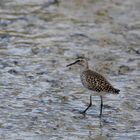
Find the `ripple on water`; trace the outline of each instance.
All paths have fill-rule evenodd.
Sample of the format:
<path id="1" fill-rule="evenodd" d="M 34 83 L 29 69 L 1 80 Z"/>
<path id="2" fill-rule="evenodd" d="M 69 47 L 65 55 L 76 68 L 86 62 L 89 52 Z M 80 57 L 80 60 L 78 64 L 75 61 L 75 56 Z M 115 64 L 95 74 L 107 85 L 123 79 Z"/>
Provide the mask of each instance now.
<path id="1" fill-rule="evenodd" d="M 122 140 L 140 139 L 140 133 L 139 135 L 140 126 L 139 111 L 140 107 L 139 98 L 139 72 L 140 68 L 139 61 L 139 14 L 139 0 L 114 1 L 106 0 L 107 1 L 75 0 L 68 1 L 62 0 L 50 0 L 46 1 L 42 0 L 26 0 L 22 1 L 15 0 L 11 1 L 1 1 L 0 8 L 0 29 L 0 74 L 1 78 L 0 83 L 0 139 L 21 140 L 57 140 L 74 140 Z M 83 88 L 80 81 L 78 67 L 73 67 L 70 69 L 64 68 L 68 63 L 74 60 L 77 55 L 84 55 L 90 58 L 90 65 L 93 69 L 98 71 L 107 76 L 115 87 L 121 90 L 120 94 L 116 96 L 110 95 L 104 98 L 103 118 L 100 121 L 99 116 L 100 102 L 98 97 L 93 97 L 93 107 L 89 110 L 85 116 L 79 113 L 89 104 L 89 94 L 92 92 Z"/>

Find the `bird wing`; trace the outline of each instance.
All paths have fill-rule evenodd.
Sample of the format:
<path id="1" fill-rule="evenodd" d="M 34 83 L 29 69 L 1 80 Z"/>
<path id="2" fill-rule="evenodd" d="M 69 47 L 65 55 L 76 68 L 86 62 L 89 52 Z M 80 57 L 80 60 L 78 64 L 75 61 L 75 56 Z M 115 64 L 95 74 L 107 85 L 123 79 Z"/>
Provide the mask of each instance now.
<path id="1" fill-rule="evenodd" d="M 110 90 L 111 87 L 112 89 L 112 86 L 103 76 L 96 72 L 89 70 L 87 71 L 85 71 L 85 80 L 84 78 L 85 82 L 85 85 L 88 89 L 93 90 L 99 92 L 106 92 Z"/>

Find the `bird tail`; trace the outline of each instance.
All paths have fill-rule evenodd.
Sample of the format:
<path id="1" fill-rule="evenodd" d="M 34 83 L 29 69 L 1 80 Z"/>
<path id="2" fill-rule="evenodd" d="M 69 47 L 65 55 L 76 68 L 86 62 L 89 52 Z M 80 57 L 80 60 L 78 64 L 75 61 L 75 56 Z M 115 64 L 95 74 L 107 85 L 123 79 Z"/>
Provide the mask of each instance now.
<path id="1" fill-rule="evenodd" d="M 119 94 L 120 90 L 118 89 L 113 88 L 112 91 L 112 93 L 117 94 Z"/>

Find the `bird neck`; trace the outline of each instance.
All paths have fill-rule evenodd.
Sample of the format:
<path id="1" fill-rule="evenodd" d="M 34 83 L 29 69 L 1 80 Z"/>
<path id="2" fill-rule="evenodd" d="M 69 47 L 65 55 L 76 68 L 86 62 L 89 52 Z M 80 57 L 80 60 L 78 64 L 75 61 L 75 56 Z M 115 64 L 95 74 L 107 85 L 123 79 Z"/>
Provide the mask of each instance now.
<path id="1" fill-rule="evenodd" d="M 85 66 L 81 66 L 80 70 L 81 74 L 83 71 L 89 70 L 89 68 L 88 64 Z"/>

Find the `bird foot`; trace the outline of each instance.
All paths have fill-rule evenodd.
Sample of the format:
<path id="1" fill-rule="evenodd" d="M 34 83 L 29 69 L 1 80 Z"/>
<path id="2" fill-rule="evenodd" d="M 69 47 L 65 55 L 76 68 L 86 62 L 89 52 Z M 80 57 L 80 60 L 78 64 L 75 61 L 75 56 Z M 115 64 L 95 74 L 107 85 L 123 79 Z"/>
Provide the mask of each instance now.
<path id="1" fill-rule="evenodd" d="M 84 111 L 79 111 L 81 115 L 82 114 L 85 115 L 87 113 Z"/>

